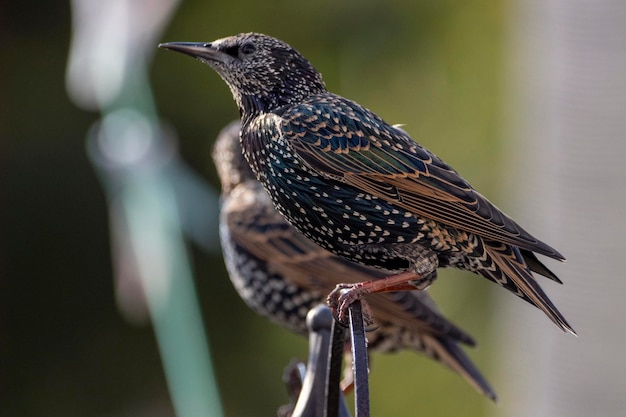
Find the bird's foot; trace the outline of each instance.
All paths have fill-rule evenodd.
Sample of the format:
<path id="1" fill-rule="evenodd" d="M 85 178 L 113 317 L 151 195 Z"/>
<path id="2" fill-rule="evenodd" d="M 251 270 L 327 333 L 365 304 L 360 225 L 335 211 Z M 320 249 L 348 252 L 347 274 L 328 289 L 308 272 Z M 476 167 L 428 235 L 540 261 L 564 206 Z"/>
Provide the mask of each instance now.
<path id="1" fill-rule="evenodd" d="M 412 271 L 408 271 L 376 280 L 349 284 L 343 283 L 337 285 L 327 298 L 327 303 L 337 321 L 344 325 L 348 325 L 349 308 L 351 304 L 368 294 L 380 292 L 399 291 L 414 290 L 418 288 L 424 278 L 424 276 Z M 366 326 L 371 326 L 373 323 L 373 316 L 367 304 L 363 302 L 363 314 Z"/>
<path id="2" fill-rule="evenodd" d="M 338 284 L 332 292 L 328 295 L 327 300 L 328 305 L 337 321 L 341 324 L 347 326 L 349 325 L 349 309 L 351 304 L 360 299 L 362 303 L 362 312 L 364 321 L 366 326 L 371 326 L 374 324 L 373 315 L 370 308 L 364 300 L 361 300 L 362 297 L 370 292 L 364 284 L 365 283 L 358 283 L 354 284 Z"/>

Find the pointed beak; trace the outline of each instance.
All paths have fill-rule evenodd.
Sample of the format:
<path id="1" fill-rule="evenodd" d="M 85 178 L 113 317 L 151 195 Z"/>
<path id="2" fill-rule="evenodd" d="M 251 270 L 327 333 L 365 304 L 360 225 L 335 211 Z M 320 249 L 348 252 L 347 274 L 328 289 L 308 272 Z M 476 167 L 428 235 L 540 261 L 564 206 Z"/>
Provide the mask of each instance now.
<path id="1" fill-rule="evenodd" d="M 157 46 L 160 48 L 167 49 L 185 54 L 198 59 L 222 62 L 225 54 L 214 47 L 213 47 L 211 43 L 177 42 L 171 42 L 169 43 L 162 43 Z"/>

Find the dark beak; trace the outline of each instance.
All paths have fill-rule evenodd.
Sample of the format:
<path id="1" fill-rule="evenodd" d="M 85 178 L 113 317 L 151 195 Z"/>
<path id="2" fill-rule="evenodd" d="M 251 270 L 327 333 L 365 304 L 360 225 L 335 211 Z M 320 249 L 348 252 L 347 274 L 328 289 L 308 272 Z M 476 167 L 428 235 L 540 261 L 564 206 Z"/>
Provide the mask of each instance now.
<path id="1" fill-rule="evenodd" d="M 192 57 L 212 61 L 222 61 L 225 54 L 214 47 L 209 43 L 179 42 L 172 42 L 168 43 L 161 43 L 157 47 L 183 53 Z"/>

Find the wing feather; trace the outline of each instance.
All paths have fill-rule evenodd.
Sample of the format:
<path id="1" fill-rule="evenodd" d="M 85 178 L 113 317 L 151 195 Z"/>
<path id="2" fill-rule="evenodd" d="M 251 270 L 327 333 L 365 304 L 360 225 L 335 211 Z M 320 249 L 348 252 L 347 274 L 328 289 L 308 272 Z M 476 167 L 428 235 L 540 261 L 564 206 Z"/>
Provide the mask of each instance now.
<path id="1" fill-rule="evenodd" d="M 229 231 L 230 237 L 237 245 L 254 257 L 266 263 L 269 271 L 283 276 L 285 280 L 304 289 L 315 290 L 327 295 L 339 283 L 356 283 L 384 277 L 388 272 L 356 264 L 334 255 L 320 247 L 298 232 L 273 208 L 269 199 L 259 183 L 252 185 L 240 186 L 233 191 L 233 197 L 225 202 L 222 212 Z M 469 335 L 447 320 L 439 313 L 434 303 L 426 293 L 415 292 L 374 294 L 368 298 L 368 302 L 378 322 L 388 322 L 410 330 L 447 337 L 469 345 L 474 345 L 474 341 Z"/>
<path id="2" fill-rule="evenodd" d="M 558 251 L 532 236 L 474 189 L 453 169 L 433 154 L 413 141 L 403 130 L 389 125 L 373 113 L 353 102 L 339 96 L 326 95 L 313 97 L 299 105 L 291 107 L 284 112 L 279 128 L 282 136 L 290 145 L 293 150 L 305 163 L 320 174 L 334 179 L 383 199 L 403 209 L 424 217 L 489 239 L 503 242 L 559 260 L 565 259 Z"/>

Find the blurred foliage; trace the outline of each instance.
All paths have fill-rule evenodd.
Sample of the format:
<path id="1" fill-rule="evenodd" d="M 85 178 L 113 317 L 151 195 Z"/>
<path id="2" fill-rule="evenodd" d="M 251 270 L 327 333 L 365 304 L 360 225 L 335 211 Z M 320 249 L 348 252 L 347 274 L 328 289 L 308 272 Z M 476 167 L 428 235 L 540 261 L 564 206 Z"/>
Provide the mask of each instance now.
<path id="1" fill-rule="evenodd" d="M 0 149 L 5 180 L 3 270 L 0 287 L 0 416 L 168 415 L 172 413 L 153 334 L 149 327 L 126 324 L 116 310 L 113 293 L 106 207 L 102 192 L 84 152 L 85 134 L 98 115 L 81 112 L 70 103 L 64 88 L 64 74 L 70 34 L 69 6 L 63 2 L 9 0 L 0 6 L 0 44 L 3 48 L 0 69 Z M 393 123 L 403 123 L 414 138 L 447 161 L 496 203 L 499 108 L 501 97 L 501 40 L 504 30 L 502 2 L 496 0 L 474 1 L 365 1 L 269 2 L 247 1 L 210 2 L 184 0 L 162 39 L 166 41 L 207 41 L 244 31 L 264 32 L 285 40 L 307 56 L 322 73 L 330 90 L 360 102 Z M 287 399 L 281 380 L 282 370 L 293 356 L 305 357 L 307 342 L 253 315 L 242 303 L 229 283 L 219 254 L 206 254 L 192 247 L 197 281 L 227 416 L 270 416 Z M 159 113 L 178 129 L 182 157 L 214 186 L 219 186 L 209 153 L 218 131 L 238 115 L 227 87 L 211 70 L 182 56 L 160 52 L 155 55 L 152 76 Z M 412 352 L 388 356 L 373 356 L 371 377 L 372 415 L 449 415 L 482 416 L 492 404 L 454 374 Z M 493 376 L 487 328 L 491 313 L 487 291 L 491 285 L 472 275 L 443 271 L 431 290 L 445 313 L 477 337 L 481 347 L 469 353 L 487 377 Z"/>

